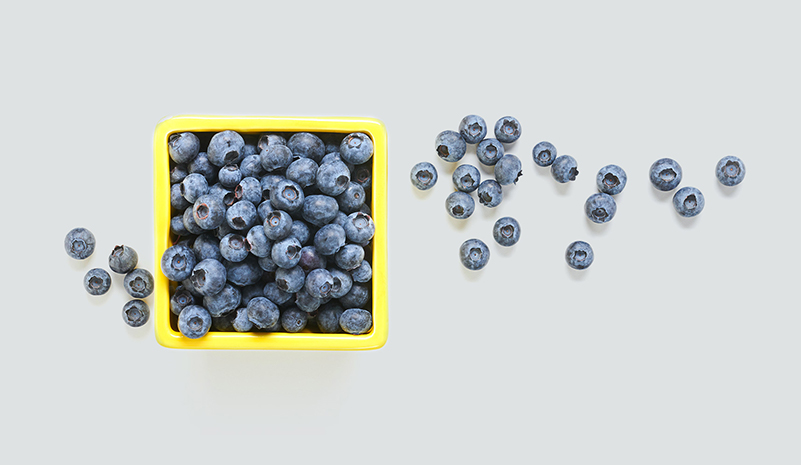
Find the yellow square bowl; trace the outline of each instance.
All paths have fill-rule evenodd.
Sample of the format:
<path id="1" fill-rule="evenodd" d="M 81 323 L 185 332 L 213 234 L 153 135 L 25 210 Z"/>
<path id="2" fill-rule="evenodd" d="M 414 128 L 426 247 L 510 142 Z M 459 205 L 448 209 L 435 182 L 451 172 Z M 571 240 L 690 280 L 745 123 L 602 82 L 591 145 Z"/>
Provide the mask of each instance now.
<path id="1" fill-rule="evenodd" d="M 184 349 L 237 349 L 326 350 L 368 350 L 383 347 L 388 336 L 386 228 L 387 208 L 387 138 L 385 126 L 377 119 L 341 117 L 280 117 L 187 115 L 165 119 L 156 126 L 154 137 L 154 195 L 155 263 L 154 318 L 156 339 L 164 347 Z M 243 135 L 256 135 L 264 133 L 293 133 L 298 132 L 347 134 L 359 131 L 370 136 L 374 144 L 374 154 L 372 158 L 371 214 L 375 224 L 375 234 L 373 238 L 371 264 L 373 271 L 371 294 L 373 326 L 369 332 L 361 335 L 316 333 L 308 330 L 299 333 L 271 332 L 223 332 L 211 331 L 199 339 L 186 338 L 177 330 L 177 317 L 170 311 L 170 282 L 160 269 L 161 258 L 165 250 L 173 245 L 170 228 L 171 214 L 170 189 L 170 160 L 168 148 L 170 134 L 187 132 L 211 134 L 231 129 Z"/>

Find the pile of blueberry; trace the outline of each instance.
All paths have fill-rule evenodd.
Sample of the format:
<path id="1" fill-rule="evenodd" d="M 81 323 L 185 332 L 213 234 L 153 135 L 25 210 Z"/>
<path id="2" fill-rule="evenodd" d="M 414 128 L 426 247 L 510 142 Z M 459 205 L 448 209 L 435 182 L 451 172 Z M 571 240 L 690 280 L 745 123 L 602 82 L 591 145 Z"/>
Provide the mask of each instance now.
<path id="1" fill-rule="evenodd" d="M 435 139 L 436 154 L 445 162 L 458 162 L 465 156 L 467 144 L 477 144 L 476 153 L 479 162 L 486 166 L 494 166 L 494 178 L 481 181 L 480 171 L 473 165 L 461 164 L 453 172 L 452 180 L 456 190 L 446 198 L 446 210 L 455 219 L 467 219 L 475 211 L 475 203 L 470 193 L 476 190 L 480 204 L 490 208 L 498 207 L 503 197 L 503 187 L 517 182 L 522 173 L 521 161 L 515 156 L 505 153 L 504 144 L 516 141 L 521 135 L 520 122 L 515 118 L 507 116 L 498 120 L 494 129 L 496 138 L 486 138 L 487 128 L 485 121 L 478 115 L 467 115 L 460 123 L 459 132 L 448 130 L 441 132 Z M 600 169 L 596 176 L 596 184 L 599 192 L 591 195 L 585 202 L 584 213 L 592 223 L 602 224 L 612 221 L 618 208 L 614 196 L 623 191 L 627 182 L 627 173 L 619 166 L 612 164 Z M 551 176 L 559 183 L 575 181 L 579 173 L 576 159 L 568 155 L 557 156 L 556 146 L 544 140 L 532 148 L 533 162 L 540 167 L 550 167 Z M 679 163 L 667 157 L 654 162 L 650 169 L 650 180 L 655 188 L 662 191 L 671 191 L 681 183 L 682 173 Z M 685 187 L 674 193 L 673 204 L 676 212 L 683 217 L 693 217 L 702 212 L 705 203 L 702 193 L 696 187 Z M 460 246 L 459 255 L 464 266 L 471 270 L 481 270 L 489 261 L 489 248 L 480 239 L 469 239 Z M 728 156 L 720 160 L 716 167 L 716 177 L 724 186 L 735 186 L 743 180 L 746 168 L 740 158 Z M 564 258 L 571 268 L 581 270 L 588 268 L 594 260 L 593 248 L 586 241 L 575 241 L 568 245 Z M 520 226 L 512 217 L 498 219 L 493 229 L 493 237 L 501 246 L 511 246 L 519 240 Z M 412 185 L 421 190 L 428 190 L 436 184 L 438 177 L 436 168 L 430 162 L 421 162 L 414 165 L 410 174 Z"/>
<path id="2" fill-rule="evenodd" d="M 310 133 L 243 135 L 229 130 L 213 134 L 185 132 L 171 135 L 168 142 L 171 161 L 171 193 L 173 245 L 166 250 L 161 259 L 161 270 L 170 281 L 170 307 L 180 332 L 188 338 L 200 338 L 212 329 L 218 331 L 301 332 L 312 320 L 320 332 L 362 334 L 372 329 L 369 282 L 372 278 L 370 246 L 376 229 L 368 206 L 372 176 L 373 140 L 365 133 L 315 135 Z"/>
<path id="3" fill-rule="evenodd" d="M 125 323 L 132 327 L 140 327 L 148 321 L 150 313 L 149 306 L 142 300 L 152 294 L 154 287 L 154 280 L 152 274 L 145 269 L 137 268 L 138 260 L 138 255 L 133 248 L 123 245 L 116 245 L 108 257 L 109 268 L 115 273 L 124 275 L 123 284 L 125 289 L 134 299 L 127 302 L 123 307 L 122 315 Z M 64 242 L 65 250 L 70 257 L 79 260 L 88 259 L 93 253 L 95 248 L 96 240 L 92 232 L 84 228 L 75 228 L 66 235 Z M 106 294 L 111 286 L 111 276 L 107 271 L 101 268 L 93 268 L 86 273 L 83 280 L 84 288 L 90 295 L 97 296 Z"/>

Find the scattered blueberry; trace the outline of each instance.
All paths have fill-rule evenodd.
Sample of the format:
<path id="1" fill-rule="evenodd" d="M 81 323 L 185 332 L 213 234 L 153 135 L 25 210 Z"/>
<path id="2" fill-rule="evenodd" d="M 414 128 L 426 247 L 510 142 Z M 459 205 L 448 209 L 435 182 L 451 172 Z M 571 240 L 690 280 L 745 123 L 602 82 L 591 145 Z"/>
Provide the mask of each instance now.
<path id="1" fill-rule="evenodd" d="M 458 190 L 469 193 L 475 191 L 478 187 L 481 181 L 481 176 L 479 170 L 474 166 L 467 164 L 462 164 L 455 169 L 452 175 L 452 179 L 455 186 Z"/>
<path id="2" fill-rule="evenodd" d="M 566 183 L 570 181 L 575 181 L 575 180 L 579 173 L 576 160 L 572 157 L 568 155 L 561 155 L 556 158 L 551 165 L 551 175 L 558 183 Z"/>
<path id="3" fill-rule="evenodd" d="M 517 243 L 520 237 L 520 226 L 517 220 L 511 217 L 502 217 L 495 222 L 493 229 L 493 236 L 497 243 L 505 247 L 511 246 Z"/>
<path id="4" fill-rule="evenodd" d="M 720 183 L 729 187 L 734 186 L 742 182 L 746 173 L 746 169 L 744 164 L 741 159 L 735 156 L 726 156 L 721 159 L 716 166 L 716 175 Z"/>
<path id="5" fill-rule="evenodd" d="M 93 253 L 95 246 L 95 237 L 90 231 L 84 228 L 76 228 L 70 231 L 69 231 L 64 240 L 64 246 L 67 253 L 71 258 L 82 260 L 87 258 Z"/>
<path id="6" fill-rule="evenodd" d="M 495 136 L 501 143 L 511 143 L 517 140 L 521 134 L 521 129 L 519 121 L 515 118 L 510 116 L 506 116 L 501 118 L 496 122 L 494 130 Z"/>
<path id="7" fill-rule="evenodd" d="M 682 177 L 682 170 L 680 166 L 675 160 L 668 158 L 663 158 L 656 161 L 651 165 L 649 173 L 651 182 L 655 188 L 661 191 L 669 191 L 674 189 L 680 184 Z"/>
<path id="8" fill-rule="evenodd" d="M 143 300 L 129 300 L 123 307 L 122 316 L 126 324 L 132 327 L 142 327 L 148 320 L 150 315 L 150 311 L 148 306 Z"/>
<path id="9" fill-rule="evenodd" d="M 676 192 L 673 197 L 673 205 L 678 214 L 684 217 L 693 217 L 701 213 L 705 205 L 705 200 L 703 194 L 696 187 L 683 187 Z"/>
<path id="10" fill-rule="evenodd" d="M 600 192 L 611 195 L 619 194 L 625 188 L 627 181 L 627 176 L 624 170 L 617 165 L 611 164 L 600 169 L 596 177 L 596 183 Z"/>
<path id="11" fill-rule="evenodd" d="M 96 296 L 103 295 L 110 289 L 111 283 L 111 278 L 108 272 L 100 268 L 95 268 L 90 270 L 85 274 L 83 282 L 85 290 L 91 295 Z"/>
<path id="12" fill-rule="evenodd" d="M 614 218 L 616 211 L 616 203 L 614 199 L 611 195 L 603 193 L 597 193 L 590 196 L 586 201 L 584 207 L 585 214 L 592 222 L 600 224 L 608 222 Z"/>
<path id="13" fill-rule="evenodd" d="M 413 166 L 410 175 L 411 181 L 414 186 L 415 187 L 420 190 L 428 190 L 436 184 L 438 177 L 436 168 L 430 162 L 419 162 Z"/>
<path id="14" fill-rule="evenodd" d="M 456 191 L 449 195 L 446 199 L 446 209 L 453 218 L 460 219 L 465 219 L 471 216 L 475 208 L 475 203 L 471 195 L 464 192 Z"/>
<path id="15" fill-rule="evenodd" d="M 476 144 L 483 140 L 487 133 L 487 126 L 483 118 L 477 115 L 468 115 L 461 120 L 459 127 L 459 133 L 467 144 Z"/>
<path id="16" fill-rule="evenodd" d="M 465 155 L 466 149 L 466 143 L 459 133 L 449 130 L 447 130 L 442 132 L 436 137 L 435 144 L 437 155 L 443 160 L 449 162 L 455 162 L 460 160 Z"/>
<path id="17" fill-rule="evenodd" d="M 482 241 L 478 239 L 467 239 L 460 247 L 459 252 L 460 260 L 465 267 L 470 270 L 480 270 L 487 264 L 490 256 L 490 252 L 486 244 Z"/>
<path id="18" fill-rule="evenodd" d="M 154 279 L 151 273 L 144 269 L 138 268 L 140 269 L 135 269 L 125 275 L 123 282 L 125 290 L 133 297 L 140 299 L 147 297 L 153 292 L 154 286 Z"/>
<path id="19" fill-rule="evenodd" d="M 533 160 L 538 166 L 543 167 L 551 166 L 557 157 L 557 151 L 555 146 L 549 142 L 543 141 L 535 145 L 532 151 Z"/>
<path id="20" fill-rule="evenodd" d="M 522 174 L 522 164 L 517 156 L 510 154 L 506 154 L 495 164 L 494 171 L 496 181 L 501 185 L 508 185 L 514 183 L 516 184 Z"/>
<path id="21" fill-rule="evenodd" d="M 498 139 L 488 138 L 481 141 L 476 148 L 476 155 L 481 163 L 487 166 L 494 166 L 503 156 L 505 152 L 502 144 Z"/>
<path id="22" fill-rule="evenodd" d="M 481 204 L 489 208 L 493 208 L 499 205 L 502 201 L 503 197 L 501 185 L 494 179 L 487 179 L 480 184 L 477 190 L 477 196 Z"/>
<path id="23" fill-rule="evenodd" d="M 566 262 L 572 269 L 583 270 L 590 266 L 594 259 L 594 254 L 592 248 L 587 242 L 581 241 L 575 241 L 568 246 L 565 255 Z"/>

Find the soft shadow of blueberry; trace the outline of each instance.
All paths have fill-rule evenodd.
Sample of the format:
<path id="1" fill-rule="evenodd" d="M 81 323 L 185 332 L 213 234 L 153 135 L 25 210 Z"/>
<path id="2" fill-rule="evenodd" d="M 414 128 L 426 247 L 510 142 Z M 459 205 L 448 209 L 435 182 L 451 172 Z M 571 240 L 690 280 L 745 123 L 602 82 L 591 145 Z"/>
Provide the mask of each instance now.
<path id="1" fill-rule="evenodd" d="M 696 227 L 700 218 L 699 217 L 704 214 L 702 213 L 697 216 L 693 217 L 684 217 L 677 214 L 674 211 L 673 214 L 677 222 L 682 228 L 687 229 L 692 229 Z"/>
<path id="2" fill-rule="evenodd" d="M 571 280 L 579 282 L 586 280 L 587 275 L 591 267 L 584 270 L 578 270 L 574 269 L 569 266 L 565 265 L 568 274 Z"/>
<path id="3" fill-rule="evenodd" d="M 725 186 L 719 182 L 716 182 L 718 189 L 722 195 L 729 198 L 733 198 L 737 196 L 738 190 L 737 186 L 729 187 Z"/>
<path id="4" fill-rule="evenodd" d="M 92 306 L 97 307 L 102 307 L 106 306 L 108 300 L 111 293 L 111 289 L 103 295 L 98 296 L 94 296 L 87 294 L 88 300 Z M 112 285 L 113 287 L 113 282 Z"/>
<path id="5" fill-rule="evenodd" d="M 605 236 L 609 231 L 610 227 L 609 223 L 598 224 L 593 222 L 587 218 L 586 219 L 585 223 L 593 235 L 600 236 Z M 613 218 L 610 222 L 615 220 Z"/>
<path id="6" fill-rule="evenodd" d="M 451 225 L 456 229 L 460 231 L 463 231 L 467 226 L 467 220 L 470 218 L 466 219 L 457 219 L 450 216 L 448 216 L 448 219 Z M 471 216 L 475 215 L 475 212 L 474 212 Z M 447 211 L 445 211 L 446 216 L 447 215 Z"/>
<path id="7" fill-rule="evenodd" d="M 470 270 L 465 267 L 460 263 L 461 270 L 463 275 L 467 281 L 472 282 L 478 282 L 481 278 L 482 273 L 484 269 L 474 271 Z M 489 263 L 486 265 L 489 266 Z M 490 260 L 491 262 L 492 256 Z"/>
<path id="8" fill-rule="evenodd" d="M 493 253 L 497 253 L 497 255 L 504 257 L 511 257 L 515 255 L 514 246 L 508 247 L 500 246 L 498 246 L 493 249 Z"/>
<path id="9" fill-rule="evenodd" d="M 671 200 L 676 190 L 670 191 L 661 191 L 652 187 L 650 190 L 655 199 L 663 202 Z"/>
<path id="10" fill-rule="evenodd" d="M 569 185 L 571 184 L 570 182 L 566 183 L 561 183 L 554 181 L 552 182 L 554 183 L 557 194 L 564 196 L 568 194 L 570 189 Z"/>
<path id="11" fill-rule="evenodd" d="M 423 190 L 417 189 L 413 184 L 412 186 L 410 182 L 410 188 L 413 192 L 416 198 L 420 200 L 424 200 L 429 198 L 431 195 L 431 191 L 433 191 L 436 187 L 436 185 L 431 188 L 427 190 Z"/>

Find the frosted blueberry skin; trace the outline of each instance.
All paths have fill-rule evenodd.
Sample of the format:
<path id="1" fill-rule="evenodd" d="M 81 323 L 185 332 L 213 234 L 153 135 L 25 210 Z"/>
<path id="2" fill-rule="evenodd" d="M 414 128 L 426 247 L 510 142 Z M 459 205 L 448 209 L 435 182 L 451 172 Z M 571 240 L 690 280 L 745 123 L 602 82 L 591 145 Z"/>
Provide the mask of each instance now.
<path id="1" fill-rule="evenodd" d="M 219 317 L 227 314 L 239 307 L 241 300 L 241 293 L 238 288 L 226 283 L 222 291 L 214 295 L 208 296 L 204 296 L 203 301 L 203 305 L 209 312 L 212 317 Z"/>
<path id="2" fill-rule="evenodd" d="M 199 262 L 193 269 L 189 278 L 192 286 L 198 294 L 204 296 L 217 294 L 222 290 L 226 283 L 227 273 L 226 267 L 219 261 L 211 259 L 206 259 Z"/>
<path id="3" fill-rule="evenodd" d="M 356 165 L 366 163 L 373 155 L 374 148 L 373 143 L 369 136 L 363 133 L 352 133 L 343 138 L 338 151 L 343 161 Z"/>
<path id="4" fill-rule="evenodd" d="M 285 175 L 286 178 L 295 182 L 303 188 L 307 188 L 316 184 L 317 174 L 319 167 L 311 158 L 299 158 L 291 163 L 287 169 Z"/>
<path id="5" fill-rule="evenodd" d="M 222 238 L 219 245 L 221 254 L 224 259 L 231 262 L 240 262 L 244 260 L 248 257 L 249 252 L 247 248 L 245 238 L 239 234 L 231 233 Z"/>
<path id="6" fill-rule="evenodd" d="M 170 309 L 173 314 L 179 315 L 183 309 L 190 305 L 194 305 L 196 303 L 193 295 L 184 285 L 177 286 L 170 299 Z"/>
<path id="7" fill-rule="evenodd" d="M 368 190 L 370 189 L 372 180 L 372 167 L 370 162 L 355 166 L 351 171 L 351 181 L 356 183 L 360 185 L 363 189 Z"/>
<path id="8" fill-rule="evenodd" d="M 450 130 L 446 130 L 438 134 L 435 140 L 435 149 L 438 156 L 443 160 L 449 162 L 456 162 L 464 157 L 466 150 L 466 143 L 459 133 Z"/>
<path id="9" fill-rule="evenodd" d="M 190 305 L 182 310 L 178 318 L 178 328 L 182 335 L 191 339 L 196 339 L 201 337 L 208 333 L 212 323 L 212 318 L 210 314 L 204 307 L 197 305 Z"/>
<path id="10" fill-rule="evenodd" d="M 310 271 L 305 280 L 305 288 L 307 293 L 314 297 L 321 299 L 329 297 L 334 287 L 334 282 L 332 274 L 327 270 L 323 268 L 317 268 Z"/>
<path id="11" fill-rule="evenodd" d="M 196 256 L 192 249 L 185 245 L 175 245 L 168 248 L 161 257 L 161 268 L 162 272 L 169 280 L 180 282 L 189 278 L 196 264 Z"/>
<path id="12" fill-rule="evenodd" d="M 192 265 L 192 269 L 197 262 L 206 259 L 212 259 L 220 261 L 222 260 L 222 256 L 220 252 L 219 245 L 220 240 L 210 233 L 205 233 L 195 238 L 195 240 L 192 246 L 192 250 L 195 254 L 196 262 Z"/>
<path id="13" fill-rule="evenodd" d="M 85 259 L 92 255 L 95 248 L 96 241 L 94 235 L 88 230 L 84 228 L 76 228 L 70 231 L 69 231 L 65 238 L 64 243 L 65 250 L 71 258 L 80 260 Z"/>
<path id="14" fill-rule="evenodd" d="M 288 167 L 293 161 L 294 157 L 292 151 L 287 146 L 279 144 L 273 144 L 275 145 L 268 146 L 261 151 L 259 157 L 261 167 L 268 172 L 274 172 Z"/>
<path id="15" fill-rule="evenodd" d="M 496 181 L 501 185 L 516 184 L 522 175 L 522 164 L 517 156 L 510 154 L 506 154 L 494 165 L 494 173 Z"/>
<path id="16" fill-rule="evenodd" d="M 502 201 L 503 197 L 502 188 L 498 182 L 492 179 L 489 179 L 482 182 L 477 189 L 477 196 L 481 204 L 489 208 L 497 207 Z"/>
<path id="17" fill-rule="evenodd" d="M 676 192 L 673 197 L 673 202 L 674 208 L 679 215 L 683 217 L 695 217 L 703 211 L 705 204 L 705 200 L 701 191 L 694 187 L 683 187 Z"/>
<path id="18" fill-rule="evenodd" d="M 481 269 L 486 266 L 490 257 L 490 252 L 486 244 L 482 241 L 478 239 L 468 239 L 459 247 L 459 256 L 462 263 L 467 269 L 475 271 Z"/>
<path id="19" fill-rule="evenodd" d="M 147 304 L 141 300 L 132 300 L 123 305 L 122 316 L 126 324 L 132 327 L 141 327 L 149 320 L 150 310 Z"/>
<path id="20" fill-rule="evenodd" d="M 343 331 L 350 334 L 363 334 L 369 331 L 372 326 L 372 316 L 369 311 L 359 308 L 349 308 L 342 313 L 339 320 L 340 326 Z"/>
<path id="21" fill-rule="evenodd" d="M 307 273 L 315 269 L 322 268 L 326 268 L 327 264 L 327 258 L 321 254 L 319 254 L 314 246 L 304 246 L 301 250 L 301 255 L 298 266 L 299 266 Z"/>
<path id="22" fill-rule="evenodd" d="M 313 296 L 307 292 L 305 287 L 294 294 L 295 298 L 294 302 L 297 308 L 307 313 L 311 313 L 316 312 L 323 303 L 324 299 Z"/>
<path id="23" fill-rule="evenodd" d="M 353 283 L 349 291 L 339 299 L 340 304 L 345 308 L 361 308 L 365 306 L 369 299 L 369 287 L 365 285 L 357 283 Z"/>
<path id="24" fill-rule="evenodd" d="M 589 267 L 594 260 L 594 253 L 592 247 L 587 242 L 581 241 L 575 241 L 568 246 L 565 253 L 565 259 L 569 267 L 578 270 L 583 270 Z"/>
<path id="25" fill-rule="evenodd" d="M 499 119 L 496 123 L 494 129 L 495 136 L 497 140 L 503 143 L 511 143 L 517 140 L 521 135 L 521 126 L 519 122 L 516 118 L 510 116 L 506 116 Z"/>
<path id="26" fill-rule="evenodd" d="M 328 270 L 332 275 L 333 283 L 332 291 L 330 297 L 338 299 L 348 294 L 352 288 L 353 282 L 351 274 L 345 271 L 333 267 L 329 267 Z"/>
<path id="27" fill-rule="evenodd" d="M 334 197 L 344 192 L 350 181 L 350 171 L 347 165 L 343 161 L 335 160 L 330 162 L 320 165 L 317 172 L 317 186 L 321 193 Z"/>
<path id="28" fill-rule="evenodd" d="M 275 134 L 262 134 L 257 143 L 257 149 L 260 151 L 266 150 L 268 146 L 275 145 L 286 145 L 286 139 L 282 136 Z"/>
<path id="29" fill-rule="evenodd" d="M 345 244 L 334 256 L 334 260 L 337 267 L 346 271 L 351 271 L 360 266 L 366 255 L 362 246 L 355 244 Z"/>
<path id="30" fill-rule="evenodd" d="M 181 189 L 182 184 L 179 182 L 170 186 L 170 203 L 172 208 L 176 210 L 184 210 L 193 204 L 189 203 L 183 195 Z"/>
<path id="31" fill-rule="evenodd" d="M 168 139 L 168 150 L 170 158 L 177 164 L 182 164 L 187 163 L 195 159 L 199 152 L 200 142 L 197 136 L 190 132 L 171 134 Z"/>
<path id="32" fill-rule="evenodd" d="M 236 201 L 243 200 L 249 201 L 255 205 L 261 202 L 263 198 L 263 189 L 260 180 L 253 177 L 246 177 L 241 180 L 234 189 L 234 198 Z"/>
<path id="33" fill-rule="evenodd" d="M 226 275 L 229 282 L 240 287 L 256 284 L 263 278 L 263 271 L 259 264 L 258 259 L 253 256 L 248 256 L 242 262 L 231 262 L 226 260 L 222 263 L 226 270 Z"/>
<path id="34" fill-rule="evenodd" d="M 339 209 L 339 205 L 336 199 L 327 195 L 310 195 L 305 197 L 301 212 L 302 218 L 313 225 L 321 227 L 331 222 L 336 216 Z"/>
<path id="35" fill-rule="evenodd" d="M 145 298 L 153 292 L 154 288 L 154 279 L 151 273 L 144 269 L 135 269 L 125 275 L 123 282 L 125 290 L 133 297 L 139 299 Z"/>
<path id="36" fill-rule="evenodd" d="M 273 261 L 278 267 L 288 269 L 297 266 L 300 260 L 300 252 L 302 247 L 299 241 L 292 237 L 287 237 L 274 243 L 271 249 L 271 257 Z"/>
<path id="37" fill-rule="evenodd" d="M 293 333 L 300 332 L 306 327 L 308 320 L 308 313 L 297 308 L 293 307 L 288 309 L 281 313 L 280 318 L 281 325 L 286 332 Z"/>
<path id="38" fill-rule="evenodd" d="M 194 203 L 192 210 L 195 223 L 204 230 L 210 230 L 215 229 L 226 221 L 226 208 L 221 198 L 212 194 L 206 194 L 200 196 Z"/>
<path id="39" fill-rule="evenodd" d="M 290 293 L 283 291 L 279 289 L 277 284 L 273 281 L 268 283 L 264 285 L 263 292 L 264 296 L 272 302 L 280 306 L 288 302 L 292 299 L 293 295 Z"/>
<path id="40" fill-rule="evenodd" d="M 475 208 L 475 203 L 473 199 L 468 193 L 457 191 L 449 195 L 446 199 L 446 209 L 449 215 L 457 219 L 465 219 L 471 216 Z"/>
<path id="41" fill-rule="evenodd" d="M 200 152 L 194 160 L 190 161 L 187 165 L 188 172 L 191 174 L 199 174 L 205 177 L 209 185 L 214 184 L 217 180 L 218 168 L 211 164 L 209 160 L 206 152 Z"/>
<path id="42" fill-rule="evenodd" d="M 356 268 L 351 271 L 351 276 L 354 282 L 363 283 L 369 282 L 372 278 L 372 268 L 369 262 L 364 259 L 361 264 Z"/>
<path id="43" fill-rule="evenodd" d="M 95 268 L 88 271 L 85 275 L 83 281 L 84 288 L 90 295 L 97 296 L 105 294 L 110 289 L 111 283 L 111 278 L 108 272 L 100 268 Z"/>
<path id="44" fill-rule="evenodd" d="M 226 222 L 232 229 L 241 231 L 244 230 L 250 230 L 259 220 L 256 206 L 251 202 L 247 200 L 240 200 L 229 207 L 225 214 Z"/>
<path id="45" fill-rule="evenodd" d="M 481 163 L 487 166 L 493 166 L 504 156 L 505 152 L 503 145 L 499 140 L 492 138 L 488 138 L 483 140 L 477 145 L 476 152 L 477 157 Z"/>
<path id="46" fill-rule="evenodd" d="M 674 189 L 680 184 L 682 177 L 682 170 L 680 166 L 675 160 L 668 158 L 663 158 L 654 162 L 651 166 L 649 172 L 649 177 L 652 184 L 655 188 L 661 191 L 669 191 Z"/>
<path id="47" fill-rule="evenodd" d="M 366 196 L 365 192 L 361 185 L 351 181 L 345 191 L 336 197 L 336 200 L 338 205 L 338 209 L 348 214 L 358 211 L 364 203 Z"/>
<path id="48" fill-rule="evenodd" d="M 203 195 L 207 194 L 209 189 L 209 182 L 204 175 L 197 173 L 191 173 L 184 178 L 179 187 L 181 193 L 187 202 L 194 204 L 197 199 Z"/>
<path id="49" fill-rule="evenodd" d="M 410 178 L 413 186 L 420 190 L 427 190 L 433 187 L 436 183 L 438 179 L 438 174 L 436 169 L 430 162 L 420 162 L 413 166 L 410 173 Z"/>
<path id="50" fill-rule="evenodd" d="M 301 267 L 297 265 L 291 268 L 278 268 L 275 273 L 275 281 L 279 289 L 285 292 L 291 293 L 295 293 L 299 291 L 304 287 L 306 276 L 304 271 Z"/>
<path id="51" fill-rule="evenodd" d="M 270 255 L 272 243 L 264 233 L 263 225 L 256 225 L 249 230 L 246 236 L 246 248 L 250 253 L 259 258 L 267 257 Z"/>
<path id="52" fill-rule="evenodd" d="M 554 179 L 555 180 L 560 183 L 566 183 L 575 180 L 579 173 L 576 160 L 572 157 L 568 155 L 561 155 L 555 159 L 551 166 L 551 174 Z"/>
<path id="53" fill-rule="evenodd" d="M 318 230 L 314 238 L 314 245 L 318 253 L 328 256 L 336 253 L 341 247 L 345 245 L 346 239 L 346 233 L 344 227 L 334 224 L 327 224 Z"/>
<path id="54" fill-rule="evenodd" d="M 495 222 L 493 229 L 493 237 L 500 246 L 509 247 L 515 244 L 519 241 L 521 232 L 520 226 L 517 220 L 511 217 L 502 217 Z"/>
<path id="55" fill-rule="evenodd" d="M 459 127 L 459 133 L 467 144 L 476 144 L 483 140 L 487 133 L 487 125 L 483 118 L 477 115 L 467 115 L 461 121 Z"/>
<path id="56" fill-rule="evenodd" d="M 734 186 L 742 182 L 746 173 L 746 169 L 744 164 L 741 159 L 735 156 L 726 156 L 721 159 L 716 166 L 716 176 L 720 183 L 725 186 L 730 187 Z"/>
<path id="57" fill-rule="evenodd" d="M 461 191 L 469 193 L 475 191 L 478 187 L 481 181 L 481 176 L 479 170 L 474 166 L 468 164 L 464 164 L 457 167 L 452 174 L 452 180 L 456 188 Z"/>
<path id="58" fill-rule="evenodd" d="M 555 146 L 549 142 L 543 141 L 535 145 L 532 150 L 533 161 L 540 167 L 546 167 L 551 166 L 557 157 L 557 150 Z"/>
<path id="59" fill-rule="evenodd" d="M 348 215 L 342 226 L 346 234 L 346 238 L 351 242 L 358 244 L 362 244 L 368 242 L 374 237 L 375 231 L 375 224 L 370 215 L 360 212 L 356 212 Z"/>
<path id="60" fill-rule="evenodd" d="M 239 166 L 240 172 L 242 178 L 249 177 L 260 177 L 263 173 L 263 168 L 261 162 L 261 158 L 259 154 L 257 154 L 246 156 L 242 161 Z"/>
<path id="61" fill-rule="evenodd" d="M 274 210 L 267 215 L 263 224 L 263 231 L 266 237 L 274 241 L 283 239 L 289 236 L 293 222 L 292 217 L 287 212 L 280 210 Z"/>
<path id="62" fill-rule="evenodd" d="M 258 328 L 263 329 L 273 326 L 278 320 L 280 316 L 280 312 L 276 304 L 265 297 L 256 297 L 249 302 L 247 306 L 247 315 L 249 320 Z"/>
<path id="63" fill-rule="evenodd" d="M 180 164 L 172 167 L 170 171 L 170 183 L 173 184 L 180 183 L 189 173 L 186 165 Z"/>
<path id="64" fill-rule="evenodd" d="M 602 193 L 597 193 L 590 196 L 586 201 L 584 207 L 585 215 L 593 222 L 599 224 L 605 223 L 611 221 L 614 217 L 616 213 L 616 203 L 613 197 L 608 194 Z"/>
<path id="65" fill-rule="evenodd" d="M 600 169 L 596 176 L 596 184 L 600 192 L 610 195 L 615 195 L 620 193 L 625 188 L 627 181 L 627 176 L 625 171 L 617 165 L 611 164 Z"/>
<path id="66" fill-rule="evenodd" d="M 123 245 L 119 245 L 114 247 L 108 258 L 110 268 L 113 272 L 123 274 L 127 273 L 135 268 L 138 263 L 138 255 L 133 248 Z"/>
<path id="67" fill-rule="evenodd" d="M 335 302 L 329 302 L 323 306 L 323 308 L 319 310 L 315 320 L 321 332 L 326 333 L 338 333 L 342 331 L 339 320 L 344 310 L 341 305 Z"/>
<path id="68" fill-rule="evenodd" d="M 246 307 L 242 307 L 236 310 L 234 317 L 231 321 L 231 325 L 233 330 L 237 332 L 247 332 L 251 331 L 254 325 L 253 324 L 248 317 L 248 310 Z"/>
<path id="69" fill-rule="evenodd" d="M 232 189 L 241 181 L 242 177 L 242 173 L 237 165 L 229 164 L 220 169 L 218 173 L 218 181 L 221 186 L 228 189 Z"/>
<path id="70" fill-rule="evenodd" d="M 298 210 L 302 208 L 305 197 L 304 191 L 299 184 L 287 179 L 281 179 L 275 183 L 273 187 L 269 192 L 270 203 L 274 209 L 282 210 L 290 213 Z"/>
<path id="71" fill-rule="evenodd" d="M 310 133 L 294 133 L 286 143 L 292 152 L 295 158 L 310 158 L 319 164 L 325 154 L 325 145 L 319 137 Z"/>
<path id="72" fill-rule="evenodd" d="M 206 152 L 210 163 L 218 167 L 224 166 L 228 164 L 239 164 L 244 157 L 244 149 L 245 143 L 243 137 L 235 131 L 226 130 L 216 134 L 212 137 Z"/>

